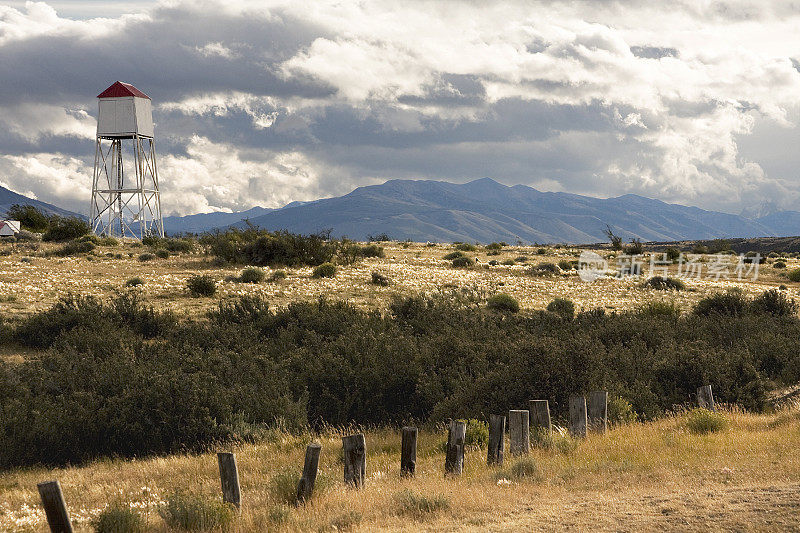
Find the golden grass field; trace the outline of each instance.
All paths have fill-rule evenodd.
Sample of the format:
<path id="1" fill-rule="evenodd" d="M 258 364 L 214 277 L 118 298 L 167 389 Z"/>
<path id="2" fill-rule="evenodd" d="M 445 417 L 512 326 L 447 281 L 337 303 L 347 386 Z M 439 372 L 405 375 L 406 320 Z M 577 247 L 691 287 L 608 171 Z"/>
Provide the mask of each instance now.
<path id="1" fill-rule="evenodd" d="M 462 478 L 443 477 L 445 431 L 428 429 L 420 433 L 417 476 L 410 481 L 399 477 L 400 432 L 396 429 L 367 430 L 368 476 L 364 490 L 352 490 L 341 484 L 340 433 L 332 431 L 318 435 L 275 433 L 274 438 L 237 448 L 244 503 L 234 531 L 397 531 L 667 530 L 760 531 L 800 530 L 800 414 L 795 407 L 764 415 L 728 412 L 729 428 L 706 436 L 689 434 L 682 415 L 651 422 L 613 428 L 606 436 L 592 435 L 571 451 L 533 450 L 536 475 L 516 479 L 507 468 L 515 461 L 507 456 L 503 471 L 486 467 L 485 450 L 469 450 Z M 543 308 L 555 297 L 570 298 L 579 309 L 625 310 L 653 300 L 672 300 L 685 309 L 712 291 L 736 285 L 751 295 L 783 284 L 795 296 L 800 285 L 788 282 L 784 272 L 800 266 L 798 259 L 786 259 L 787 269 L 773 268 L 774 259 L 761 266 L 759 280 L 687 279 L 688 291 L 668 292 L 642 288 L 642 278 L 581 281 L 574 270 L 550 277 L 536 277 L 525 274 L 530 264 L 576 259 L 581 250 L 512 246 L 491 257 L 483 250 L 466 254 L 479 259 L 477 268 L 457 269 L 442 258 L 453 246 L 416 243 L 385 243 L 385 256 L 342 267 L 334 279 L 313 279 L 310 268 L 290 268 L 284 281 L 247 284 L 234 281 L 242 267 L 220 266 L 200 252 L 141 262 L 136 258 L 148 249 L 129 243 L 99 248 L 86 257 L 45 257 L 52 244 L 0 244 L 0 295 L 0 316 L 14 319 L 48 307 L 67 292 L 111 297 L 132 277 L 142 277 L 146 284 L 139 289 L 156 308 L 175 310 L 180 317 L 201 315 L 223 299 L 245 294 L 261 293 L 277 306 L 321 296 L 350 301 L 361 307 L 385 310 L 394 295 L 465 289 L 484 298 L 501 291 L 518 298 L 523 311 Z M 220 499 L 217 465 L 213 453 L 132 460 L 107 459 L 76 468 L 36 468 L 0 472 L 0 531 L 46 531 L 35 483 L 51 479 L 60 480 L 77 531 L 90 531 L 90 521 L 109 503 L 120 500 L 144 511 L 152 531 L 167 531 L 156 510 L 173 490 L 187 490 L 209 499 Z M 306 444 L 316 438 L 322 443 L 321 478 L 328 489 L 319 492 L 312 503 L 297 509 L 280 504 L 271 487 L 273 476 L 291 467 L 299 475 Z M 217 297 L 193 298 L 184 284 L 195 273 L 207 273 L 219 281 Z M 446 508 L 430 513 L 415 513 L 402 503 L 404 491 L 446 502 Z M 0 356 L 10 362 L 37 354 L 22 348 L 4 348 Z M 511 266 L 482 267 L 490 261 L 512 259 L 525 255 L 528 261 Z M 370 283 L 373 270 L 387 275 L 391 285 L 383 288 Z"/>
<path id="2" fill-rule="evenodd" d="M 416 478 L 404 479 L 399 476 L 400 431 L 391 429 L 367 430 L 367 479 L 362 491 L 350 488 L 342 483 L 341 433 L 332 431 L 317 435 L 275 434 L 272 440 L 236 448 L 242 491 L 242 511 L 232 531 L 532 531 L 536 530 L 681 531 L 787 531 L 800 530 L 800 414 L 794 409 L 764 416 L 727 411 L 728 428 L 716 433 L 698 436 L 687 431 L 684 416 L 669 417 L 652 423 L 626 425 L 611 429 L 606 435 L 591 435 L 572 450 L 534 449 L 529 456 L 535 466 L 531 476 L 513 476 L 514 459 L 507 456 L 504 468 L 486 467 L 485 450 L 469 450 L 461 478 L 443 477 L 445 431 L 420 431 Z M 0 473 L 0 529 L 4 531 L 46 531 L 35 483 L 55 478 L 60 480 L 77 531 L 90 531 L 89 521 L 109 503 L 120 499 L 145 513 L 152 531 L 167 531 L 156 510 L 173 490 L 190 491 L 210 500 L 221 498 L 216 458 L 212 453 L 136 460 L 103 460 L 81 467 L 52 469 L 36 468 Z M 322 443 L 319 490 L 310 504 L 296 508 L 283 505 L 275 496 L 271 480 L 278 472 L 301 469 L 305 445 L 313 439 Z M 445 509 L 418 513 L 402 503 L 406 491 L 445 502 Z"/>

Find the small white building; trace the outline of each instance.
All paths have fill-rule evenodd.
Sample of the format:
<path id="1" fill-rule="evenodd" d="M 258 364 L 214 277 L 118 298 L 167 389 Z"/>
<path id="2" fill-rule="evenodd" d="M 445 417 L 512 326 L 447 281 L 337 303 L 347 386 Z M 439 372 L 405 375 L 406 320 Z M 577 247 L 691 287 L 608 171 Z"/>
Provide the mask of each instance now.
<path id="1" fill-rule="evenodd" d="M 5 236 L 14 236 L 20 232 L 20 221 L 12 220 L 0 220 L 0 237 Z"/>

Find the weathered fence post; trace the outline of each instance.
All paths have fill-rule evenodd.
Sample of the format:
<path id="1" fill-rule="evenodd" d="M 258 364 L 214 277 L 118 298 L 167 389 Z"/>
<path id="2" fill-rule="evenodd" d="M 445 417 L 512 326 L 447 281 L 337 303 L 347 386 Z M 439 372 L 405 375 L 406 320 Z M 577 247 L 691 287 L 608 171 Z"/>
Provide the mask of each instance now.
<path id="1" fill-rule="evenodd" d="M 509 417 L 510 451 L 511 455 L 529 454 L 530 441 L 529 420 L 529 412 L 526 410 L 509 410 Z"/>
<path id="2" fill-rule="evenodd" d="M 342 438 L 344 461 L 344 481 L 352 485 L 357 488 L 362 487 L 364 483 L 366 467 L 366 449 L 365 438 L 363 434 L 357 434 Z"/>
<path id="3" fill-rule="evenodd" d="M 569 400 L 570 426 L 569 431 L 572 436 L 583 438 L 587 436 L 587 409 L 585 396 L 572 396 Z"/>
<path id="4" fill-rule="evenodd" d="M 706 385 L 698 388 L 697 391 L 697 396 L 699 407 L 712 411 L 716 411 L 714 397 L 713 399 L 712 385 Z"/>
<path id="5" fill-rule="evenodd" d="M 238 509 L 241 504 L 241 496 L 238 472 L 235 454 L 227 452 L 219 452 L 217 456 L 223 496 L 223 501 L 235 505 Z"/>
<path id="6" fill-rule="evenodd" d="M 589 428 L 592 431 L 600 433 L 606 433 L 607 429 L 607 415 L 608 391 L 596 391 L 590 393 L 587 404 L 587 409 Z"/>
<path id="7" fill-rule="evenodd" d="M 505 427 L 506 417 L 501 415 L 490 415 L 489 426 L 489 436 L 487 456 L 487 464 L 502 466 L 504 457 L 504 447 Z"/>
<path id="8" fill-rule="evenodd" d="M 552 429 L 548 400 L 530 400 L 529 405 L 531 428 L 540 428 L 550 434 Z"/>
<path id="9" fill-rule="evenodd" d="M 321 444 L 317 443 L 312 443 L 307 446 L 302 476 L 299 481 L 297 489 L 297 504 L 311 500 L 318 471 L 318 467 L 321 448 Z"/>
<path id="10" fill-rule="evenodd" d="M 73 533 L 73 529 L 69 517 L 59 482 L 56 480 L 36 484 L 45 511 L 46 517 L 51 533 Z"/>
<path id="11" fill-rule="evenodd" d="M 418 429 L 415 427 L 402 427 L 402 434 L 401 461 L 401 475 L 404 476 L 413 477 L 415 473 L 417 443 Z"/>
<path id="12" fill-rule="evenodd" d="M 466 436 L 466 422 L 463 421 L 451 420 L 449 425 L 447 446 L 445 462 L 445 474 L 461 475 L 463 469 L 465 440 Z"/>

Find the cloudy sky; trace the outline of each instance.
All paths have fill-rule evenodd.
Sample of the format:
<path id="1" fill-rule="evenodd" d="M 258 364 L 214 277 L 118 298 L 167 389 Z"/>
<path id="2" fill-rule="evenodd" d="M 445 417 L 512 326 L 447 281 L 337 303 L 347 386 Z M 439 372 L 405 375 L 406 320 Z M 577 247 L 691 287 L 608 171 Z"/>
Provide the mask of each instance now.
<path id="1" fill-rule="evenodd" d="M 98 93 L 117 79 L 130 82 L 153 97 L 164 214 L 240 210 L 347 193 L 357 186 L 380 183 L 390 178 L 437 179 L 464 182 L 487 176 L 504 183 L 607 197 L 630 193 L 735 213 L 765 205 L 800 210 L 800 2 L 787 0 L 579 1 L 564 2 L 332 1 L 317 2 L 224 0 L 0 2 L 0 186 L 81 212 L 88 211 Z"/>

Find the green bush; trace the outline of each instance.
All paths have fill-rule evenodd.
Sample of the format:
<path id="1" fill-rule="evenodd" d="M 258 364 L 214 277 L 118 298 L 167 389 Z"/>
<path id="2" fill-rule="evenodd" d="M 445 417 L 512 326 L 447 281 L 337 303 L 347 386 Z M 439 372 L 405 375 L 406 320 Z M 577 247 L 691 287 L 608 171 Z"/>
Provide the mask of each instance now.
<path id="1" fill-rule="evenodd" d="M 798 312 L 798 305 L 794 298 L 789 298 L 785 293 L 775 289 L 771 289 L 764 292 L 750 302 L 750 308 L 751 312 L 758 313 L 770 314 L 774 316 L 796 316 Z"/>
<path id="2" fill-rule="evenodd" d="M 443 259 L 446 260 L 451 261 L 457 258 L 464 257 L 464 253 L 460 251 L 454 251 L 443 256 Z"/>
<path id="3" fill-rule="evenodd" d="M 286 231 L 270 232 L 251 226 L 245 229 L 229 229 L 225 231 L 206 234 L 200 238 L 200 243 L 207 251 L 221 260 L 232 263 L 244 263 L 259 266 L 273 266 L 277 265 L 292 266 L 306 265 L 315 266 L 331 261 L 337 250 L 338 244 L 330 239 L 329 234 L 325 233 L 310 235 L 293 234 Z"/>
<path id="4" fill-rule="evenodd" d="M 260 283 L 265 279 L 266 275 L 263 269 L 256 267 L 248 267 L 243 270 L 240 275 L 239 280 L 244 283 Z"/>
<path id="5" fill-rule="evenodd" d="M 235 522 L 237 512 L 234 506 L 220 501 L 208 499 L 191 493 L 176 492 L 169 496 L 166 502 L 159 510 L 159 514 L 169 528 L 187 531 L 229 531 Z"/>
<path id="6" fill-rule="evenodd" d="M 800 282 L 800 268 L 795 268 L 788 272 L 788 279 L 793 282 Z"/>
<path id="7" fill-rule="evenodd" d="M 513 297 L 505 293 L 501 293 L 494 295 L 487 300 L 487 307 L 492 310 L 497 311 L 504 312 L 517 313 L 520 308 L 518 301 Z"/>
<path id="8" fill-rule="evenodd" d="M 181 238 L 167 238 L 169 239 L 164 239 L 163 244 L 168 251 L 174 253 L 190 253 L 194 252 L 196 245 L 195 241 L 191 239 Z"/>
<path id="9" fill-rule="evenodd" d="M 90 241 L 84 241 L 74 240 L 64 244 L 52 252 L 53 255 L 63 257 L 92 252 L 96 247 L 94 243 Z"/>
<path id="10" fill-rule="evenodd" d="M 525 479 L 535 481 L 541 481 L 544 477 L 535 459 L 531 457 L 522 457 L 514 461 L 509 468 L 510 477 L 514 479 Z"/>
<path id="11" fill-rule="evenodd" d="M 374 244 L 363 246 L 362 251 L 363 256 L 368 258 L 377 257 L 384 257 L 384 248 Z"/>
<path id="12" fill-rule="evenodd" d="M 673 262 L 677 261 L 680 257 L 681 253 L 677 248 L 673 247 L 670 247 L 665 250 L 666 257 L 669 261 L 673 261 Z"/>
<path id="13" fill-rule="evenodd" d="M 455 249 L 464 252 L 472 252 L 477 251 L 477 247 L 471 244 L 467 243 L 459 243 L 455 245 Z"/>
<path id="14" fill-rule="evenodd" d="M 140 286 L 145 284 L 144 280 L 140 277 L 135 277 L 127 280 L 124 285 L 126 287 L 135 287 Z"/>
<path id="15" fill-rule="evenodd" d="M 496 242 L 494 242 L 484 247 L 488 250 L 492 250 L 496 251 L 502 249 L 504 245 L 500 243 Z"/>
<path id="16" fill-rule="evenodd" d="M 406 489 L 395 496 L 398 514 L 412 517 L 418 520 L 450 508 L 450 504 L 448 498 L 443 495 L 438 495 L 428 496 Z"/>
<path id="17" fill-rule="evenodd" d="M 56 215 L 52 215 L 49 220 L 48 227 L 42 238 L 46 241 L 65 241 L 77 239 L 89 233 L 90 229 L 88 222 L 81 218 L 75 217 L 63 217 Z"/>
<path id="18" fill-rule="evenodd" d="M 385 287 L 389 285 L 389 278 L 386 276 L 378 272 L 372 272 L 371 279 L 373 284 Z"/>
<path id="19" fill-rule="evenodd" d="M 619 396 L 611 395 L 608 400 L 607 411 L 607 419 L 610 425 L 619 425 L 630 424 L 636 422 L 638 417 L 630 402 Z"/>
<path id="20" fill-rule="evenodd" d="M 472 258 L 464 256 L 458 257 L 452 260 L 452 266 L 456 268 L 469 267 L 474 266 L 475 262 Z"/>
<path id="21" fill-rule="evenodd" d="M 514 257 L 515 262 L 520 263 L 526 263 L 529 259 L 529 257 L 525 255 L 521 255 L 515 258 Z"/>
<path id="22" fill-rule="evenodd" d="M 501 264 L 507 266 L 512 266 L 516 264 L 516 261 L 513 259 L 509 259 L 511 258 L 503 260 Z"/>
<path id="23" fill-rule="evenodd" d="M 488 424 L 482 421 L 475 419 L 466 419 L 465 445 L 477 448 L 482 448 L 488 445 L 489 431 Z"/>
<path id="24" fill-rule="evenodd" d="M 651 301 L 639 306 L 636 310 L 637 313 L 644 316 L 657 317 L 661 317 L 673 319 L 678 319 L 681 315 L 681 309 L 676 303 L 663 301 Z"/>
<path id="25" fill-rule="evenodd" d="M 695 306 L 694 313 L 698 315 L 704 316 L 723 315 L 740 316 L 745 313 L 748 307 L 748 301 L 741 289 L 737 288 L 731 288 L 724 292 L 718 292 L 699 300 Z"/>
<path id="26" fill-rule="evenodd" d="M 337 269 L 335 265 L 331 263 L 324 263 L 314 268 L 312 273 L 312 277 L 317 278 L 331 278 L 335 276 L 337 272 Z"/>
<path id="27" fill-rule="evenodd" d="M 161 259 L 165 259 L 169 258 L 170 254 L 166 249 L 160 249 L 162 248 L 155 250 L 155 256 Z"/>
<path id="28" fill-rule="evenodd" d="M 693 434 L 697 434 L 702 435 L 717 432 L 723 430 L 727 425 L 727 420 L 722 414 L 702 408 L 697 408 L 690 411 L 686 416 L 686 425 L 689 431 Z"/>
<path id="29" fill-rule="evenodd" d="M 566 320 L 572 320 L 575 312 L 575 306 L 573 302 L 567 299 L 561 298 L 556 298 L 548 304 L 546 309 Z"/>
<path id="30" fill-rule="evenodd" d="M 217 289 L 216 282 L 211 276 L 205 275 L 192 275 L 187 281 L 187 288 L 192 295 L 196 297 L 210 297 L 215 295 Z"/>
<path id="31" fill-rule="evenodd" d="M 97 517 L 92 520 L 92 527 L 96 533 L 143 533 L 147 530 L 145 521 L 142 515 L 136 509 L 131 509 L 129 505 L 121 502 L 117 502 L 105 508 Z"/>
<path id="32" fill-rule="evenodd" d="M 777 269 L 782 269 L 786 268 L 786 263 L 783 261 L 776 261 L 773 263 L 773 267 Z"/>
<path id="33" fill-rule="evenodd" d="M 152 253 L 146 252 L 147 253 L 143 253 L 138 256 L 138 261 L 143 262 L 145 262 L 153 260 L 156 256 Z"/>
<path id="34" fill-rule="evenodd" d="M 558 267 L 563 271 L 567 271 L 572 269 L 573 268 L 573 264 L 568 260 L 560 260 L 558 264 Z"/>
<path id="35" fill-rule="evenodd" d="M 658 276 L 653 276 L 644 283 L 645 288 L 650 288 L 658 290 L 686 290 L 686 285 L 682 280 L 674 278 Z"/>
<path id="36" fill-rule="evenodd" d="M 285 271 L 282 270 L 278 270 L 273 272 L 269 279 L 269 281 L 273 282 L 277 282 L 283 280 L 287 278 L 287 275 Z"/>
<path id="37" fill-rule="evenodd" d="M 529 275 L 540 276 L 548 276 L 560 274 L 561 272 L 560 268 L 556 264 L 549 262 L 542 262 L 535 266 L 531 267 L 528 271 Z"/>
<path id="38" fill-rule="evenodd" d="M 23 205 L 17 204 L 13 204 L 6 212 L 7 219 L 20 221 L 21 228 L 32 232 L 43 233 L 48 229 L 50 218 L 48 214 L 38 209 L 34 206 L 29 204 Z"/>

